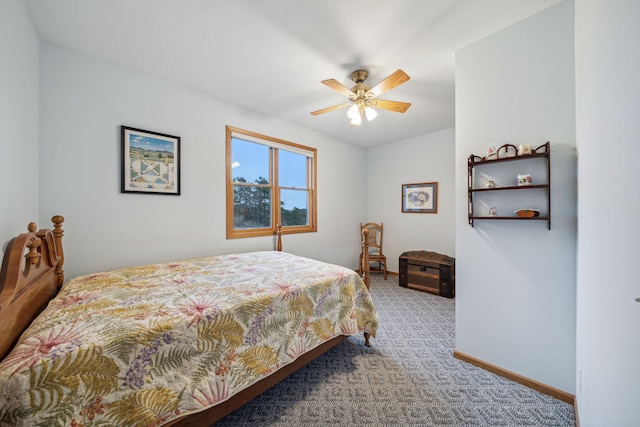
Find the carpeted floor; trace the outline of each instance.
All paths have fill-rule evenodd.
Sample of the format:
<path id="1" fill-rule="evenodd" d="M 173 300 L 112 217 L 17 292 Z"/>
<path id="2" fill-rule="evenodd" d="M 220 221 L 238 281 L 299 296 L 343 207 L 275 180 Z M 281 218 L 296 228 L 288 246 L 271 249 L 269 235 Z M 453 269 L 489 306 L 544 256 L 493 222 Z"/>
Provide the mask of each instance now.
<path id="1" fill-rule="evenodd" d="M 380 327 L 370 349 L 365 347 L 362 336 L 352 337 L 222 420 L 215 426 L 498 426 L 575 426 L 573 406 L 453 358 L 455 324 L 455 300 L 399 287 L 397 276 L 391 276 L 385 281 L 378 275 L 372 275 L 371 292 L 380 316 Z"/>

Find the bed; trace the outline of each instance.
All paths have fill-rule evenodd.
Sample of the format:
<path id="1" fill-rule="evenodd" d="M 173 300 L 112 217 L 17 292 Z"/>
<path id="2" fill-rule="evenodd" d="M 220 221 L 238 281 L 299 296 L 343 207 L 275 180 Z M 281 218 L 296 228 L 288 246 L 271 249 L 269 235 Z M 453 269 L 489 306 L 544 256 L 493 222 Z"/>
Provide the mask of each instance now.
<path id="1" fill-rule="evenodd" d="M 35 223 L 7 244 L 0 277 L 0 425 L 114 425 L 133 426 L 198 425 L 209 426 L 352 335 L 364 333 L 363 344 L 369 346 L 369 337 L 375 335 L 379 320 L 368 290 L 368 270 L 360 275 L 350 269 L 282 252 L 280 230 L 277 234 L 277 250 L 225 255 L 127 268 L 77 277 L 64 283 L 63 217 L 53 216 L 53 229 L 37 230 Z M 367 255 L 366 234 L 363 238 L 363 253 Z"/>

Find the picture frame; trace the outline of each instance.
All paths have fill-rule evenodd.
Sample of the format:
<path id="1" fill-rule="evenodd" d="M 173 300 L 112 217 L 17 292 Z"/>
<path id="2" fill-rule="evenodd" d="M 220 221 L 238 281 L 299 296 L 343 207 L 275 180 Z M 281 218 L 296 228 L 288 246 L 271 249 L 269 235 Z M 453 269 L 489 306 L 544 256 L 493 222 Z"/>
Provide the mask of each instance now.
<path id="1" fill-rule="evenodd" d="M 402 184 L 402 213 L 437 213 L 438 197 L 438 182 L 427 182 L 425 183 Z"/>
<path id="2" fill-rule="evenodd" d="M 181 137 L 125 126 L 121 126 L 121 155 L 122 159 L 121 172 L 121 193 L 140 193 L 151 194 L 180 195 L 180 149 Z"/>

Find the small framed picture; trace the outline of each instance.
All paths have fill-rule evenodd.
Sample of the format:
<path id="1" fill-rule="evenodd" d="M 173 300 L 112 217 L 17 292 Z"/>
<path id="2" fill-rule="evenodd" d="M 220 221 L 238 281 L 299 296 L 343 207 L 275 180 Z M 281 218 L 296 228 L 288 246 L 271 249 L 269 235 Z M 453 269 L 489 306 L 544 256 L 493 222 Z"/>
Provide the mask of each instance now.
<path id="1" fill-rule="evenodd" d="M 402 213 L 437 213 L 438 183 L 436 182 L 430 182 L 426 183 L 406 184 L 402 184 Z"/>
<path id="2" fill-rule="evenodd" d="M 144 193 L 174 195 L 180 195 L 180 137 L 125 126 L 121 126 L 122 148 L 121 193 Z"/>

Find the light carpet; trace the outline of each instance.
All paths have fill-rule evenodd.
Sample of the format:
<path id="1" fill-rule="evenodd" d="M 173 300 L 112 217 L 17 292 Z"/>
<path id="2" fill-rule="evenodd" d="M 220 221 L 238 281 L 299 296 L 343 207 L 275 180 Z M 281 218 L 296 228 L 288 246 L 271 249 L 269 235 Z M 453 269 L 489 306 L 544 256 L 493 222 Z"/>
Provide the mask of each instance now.
<path id="1" fill-rule="evenodd" d="M 396 276 L 391 276 L 385 281 L 379 275 L 372 275 L 371 293 L 380 317 L 380 327 L 371 347 L 365 347 L 362 336 L 351 337 L 288 378 L 218 422 L 215 426 L 513 426 L 576 426 L 573 406 L 454 358 L 455 332 L 455 300 L 400 287 Z"/>

